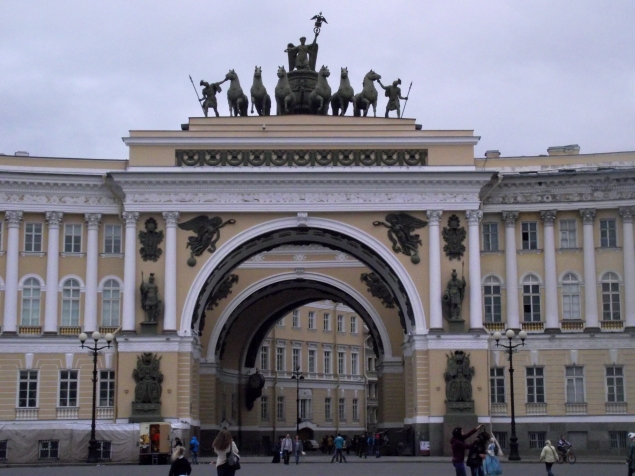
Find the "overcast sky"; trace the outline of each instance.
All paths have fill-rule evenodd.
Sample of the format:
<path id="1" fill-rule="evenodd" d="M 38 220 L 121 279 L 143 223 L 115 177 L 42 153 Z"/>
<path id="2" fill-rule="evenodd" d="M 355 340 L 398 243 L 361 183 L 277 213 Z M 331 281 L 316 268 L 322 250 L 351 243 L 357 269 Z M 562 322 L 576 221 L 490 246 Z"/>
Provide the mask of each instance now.
<path id="1" fill-rule="evenodd" d="M 635 0 L 324 0 L 320 1 L 268 0 L 0 0 L 0 154 L 26 150 L 32 155 L 70 157 L 125 158 L 128 152 L 121 140 L 132 129 L 177 129 L 191 117 L 202 114 L 189 78 L 219 82 L 231 67 L 238 73 L 245 93 L 251 88 L 254 66 L 261 66 L 266 87 L 273 98 L 277 67 L 287 64 L 285 46 L 303 36 L 313 39 L 311 17 L 321 10 L 328 21 L 319 37 L 318 65 L 330 66 L 330 84 L 334 92 L 338 88 L 340 67 L 347 66 L 356 93 L 366 72 L 372 67 L 387 83 L 401 77 L 404 96 L 411 81 L 413 85 L 405 116 L 417 119 L 424 129 L 473 129 L 481 138 L 475 156 L 483 156 L 485 150 L 498 149 L 506 156 L 544 154 L 549 146 L 579 143 L 582 153 L 635 150 Z M 220 115 L 228 115 L 225 91 L 219 97 Z M 377 113 L 384 114 L 386 99 L 381 94 Z"/>

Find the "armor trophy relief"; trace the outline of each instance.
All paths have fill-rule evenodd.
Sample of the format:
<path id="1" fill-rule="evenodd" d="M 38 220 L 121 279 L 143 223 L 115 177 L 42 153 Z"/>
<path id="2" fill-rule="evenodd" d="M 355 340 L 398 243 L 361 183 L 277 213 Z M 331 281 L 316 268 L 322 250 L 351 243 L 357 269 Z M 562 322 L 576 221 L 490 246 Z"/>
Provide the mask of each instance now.
<path id="1" fill-rule="evenodd" d="M 391 85 L 385 86 L 381 83 L 381 76 L 371 69 L 364 77 L 361 90 L 357 95 L 350 83 L 348 67 L 341 67 L 340 86 L 333 94 L 328 81 L 330 74 L 329 67 L 323 64 L 318 69 L 317 62 L 319 47 L 317 40 L 323 24 L 329 24 L 321 12 L 310 19 L 314 22 L 314 38 L 309 44 L 306 37 L 301 37 L 298 44 L 288 43 L 286 49 L 288 71 L 283 64 L 271 69 L 267 73 L 276 71 L 277 79 L 274 95 L 277 115 L 302 114 L 327 115 L 330 107 L 333 115 L 345 115 L 348 109 L 348 105 L 352 103 L 354 116 L 367 116 L 372 106 L 373 116 L 376 116 L 377 102 L 379 95 L 375 86 L 375 81 L 383 88 L 388 99 L 384 116 L 388 119 L 390 111 L 395 111 L 398 118 L 402 116 L 400 100 L 408 101 L 408 95 L 402 96 L 400 87 L 401 79 L 394 80 Z M 191 76 L 189 77 L 204 115 L 208 118 L 209 108 L 218 117 L 216 94 L 222 92 L 221 84 L 229 81 L 227 95 L 230 117 L 247 116 L 249 112 L 249 102 L 251 98 L 251 115 L 256 111 L 259 116 L 270 116 L 272 101 L 263 82 L 263 67 L 255 66 L 252 86 L 250 90 L 250 98 L 244 93 L 237 72 L 231 68 L 223 80 L 216 82 L 200 81 L 202 97 L 200 97 Z"/>

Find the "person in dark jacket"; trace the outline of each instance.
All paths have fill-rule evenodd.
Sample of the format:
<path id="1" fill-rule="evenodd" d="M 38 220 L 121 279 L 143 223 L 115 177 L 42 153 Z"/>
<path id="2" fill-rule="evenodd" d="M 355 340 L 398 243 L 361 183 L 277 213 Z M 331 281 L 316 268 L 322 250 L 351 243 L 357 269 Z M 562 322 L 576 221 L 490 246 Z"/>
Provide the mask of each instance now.
<path id="1" fill-rule="evenodd" d="M 486 432 L 482 432 L 477 437 L 468 454 L 467 463 L 471 470 L 471 476 L 485 476 L 484 473 L 483 463 L 487 455 L 487 448 L 491 436 Z"/>
<path id="2" fill-rule="evenodd" d="M 282 450 L 281 449 L 282 442 L 283 438 L 281 437 L 280 437 L 278 442 L 274 445 L 273 452 L 273 458 L 271 462 L 274 463 L 280 463 L 281 459 L 280 454 Z"/>
<path id="3" fill-rule="evenodd" d="M 171 458 L 172 464 L 169 472 L 169 476 L 174 476 L 191 475 L 191 466 L 188 460 L 184 457 L 185 449 L 183 446 L 177 446 L 174 451 Z"/>
<path id="4" fill-rule="evenodd" d="M 457 427 L 453 430 L 450 442 L 452 454 L 452 462 L 455 468 L 456 476 L 466 476 L 466 471 L 464 462 L 465 458 L 465 450 L 470 449 L 470 445 L 466 444 L 465 440 L 477 432 L 484 425 L 480 425 L 465 434 L 464 434 L 461 427 Z"/>

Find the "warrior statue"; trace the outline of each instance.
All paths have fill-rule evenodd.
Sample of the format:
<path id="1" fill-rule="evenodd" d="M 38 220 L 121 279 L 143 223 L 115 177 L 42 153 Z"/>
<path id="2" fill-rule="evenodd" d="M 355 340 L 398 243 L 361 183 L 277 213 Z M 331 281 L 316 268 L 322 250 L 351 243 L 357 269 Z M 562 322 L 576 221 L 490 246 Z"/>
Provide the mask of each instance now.
<path id="1" fill-rule="evenodd" d="M 464 278 L 458 279 L 455 268 L 452 272 L 451 278 L 447 285 L 446 291 L 443 296 L 443 314 L 445 318 L 451 321 L 459 321 L 461 315 L 462 303 L 465 293 L 466 282 Z"/>
<path id="2" fill-rule="evenodd" d="M 217 106 L 216 94 L 222 92 L 220 84 L 224 83 L 227 79 L 225 80 L 211 84 L 203 80 L 200 81 L 200 85 L 204 86 L 201 92 L 202 92 L 203 98 L 200 99 L 204 113 L 205 117 L 208 117 L 208 111 L 210 107 L 214 110 L 216 117 L 219 117 Z"/>
<path id="3" fill-rule="evenodd" d="M 140 287 L 141 297 L 141 305 L 146 315 L 145 322 L 149 322 L 156 323 L 160 313 L 162 302 L 159 298 L 158 293 L 158 287 L 155 283 L 155 278 L 154 273 L 150 273 L 148 282 L 144 282 L 142 274 L 142 282 Z"/>
<path id="4" fill-rule="evenodd" d="M 385 91 L 385 96 L 389 98 L 386 108 L 385 117 L 388 118 L 389 116 L 389 112 L 395 110 L 397 111 L 397 119 L 401 116 L 400 102 L 398 101 L 401 99 L 406 101 L 409 97 L 401 97 L 401 90 L 399 86 L 401 84 L 401 80 L 399 79 L 393 82 L 392 85 L 384 86 L 379 79 L 377 80 L 380 85 Z"/>
<path id="5" fill-rule="evenodd" d="M 161 357 L 157 357 L 156 355 L 149 352 L 137 357 L 137 365 L 133 372 L 133 378 L 136 382 L 135 393 L 135 403 L 160 403 L 162 389 L 161 384 L 163 381 L 163 373 L 159 370 Z"/>

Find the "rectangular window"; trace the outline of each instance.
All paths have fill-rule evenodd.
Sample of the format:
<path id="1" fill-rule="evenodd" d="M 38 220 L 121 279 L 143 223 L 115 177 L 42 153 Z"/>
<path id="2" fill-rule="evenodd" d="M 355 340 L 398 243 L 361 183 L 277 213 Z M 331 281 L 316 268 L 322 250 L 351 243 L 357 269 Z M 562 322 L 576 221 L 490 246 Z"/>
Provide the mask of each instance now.
<path id="1" fill-rule="evenodd" d="M 533 250 L 538 249 L 537 228 L 537 222 L 522 222 L 521 225 L 522 249 L 525 250 Z"/>
<path id="2" fill-rule="evenodd" d="M 352 400 L 352 415 L 353 421 L 359 421 L 359 410 L 358 399 L 356 398 Z"/>
<path id="3" fill-rule="evenodd" d="M 115 372 L 112 370 L 100 370 L 99 375 L 99 407 L 114 407 L 115 385 Z"/>
<path id="4" fill-rule="evenodd" d="M 494 436 L 498 442 L 499 445 L 502 450 L 506 450 L 507 448 L 507 432 L 493 432 Z"/>
<path id="5" fill-rule="evenodd" d="M 338 414 L 340 422 L 345 421 L 346 421 L 346 399 L 344 398 L 339 398 L 338 410 Z"/>
<path id="6" fill-rule="evenodd" d="M 493 279 L 488 278 L 489 283 L 487 281 L 483 288 L 484 306 L 484 316 L 485 322 L 502 322 L 502 312 L 501 289 L 500 284 L 497 279 L 495 283 Z"/>
<path id="7" fill-rule="evenodd" d="M 490 369 L 490 387 L 491 403 L 505 403 L 505 385 L 504 368 L 500 367 L 494 367 Z"/>
<path id="8" fill-rule="evenodd" d="M 626 431 L 609 431 L 610 441 L 610 449 L 627 449 L 627 441 L 628 440 Z"/>
<path id="9" fill-rule="evenodd" d="M 307 420 L 311 419 L 311 399 L 300 399 L 300 409 L 300 414 L 299 418 L 304 421 Z"/>
<path id="10" fill-rule="evenodd" d="M 617 240 L 616 219 L 600 219 L 600 242 L 602 248 L 613 248 L 617 247 Z"/>
<path id="11" fill-rule="evenodd" d="M 18 407 L 21 408 L 37 408 L 38 370 L 21 370 L 19 373 L 19 384 Z"/>
<path id="12" fill-rule="evenodd" d="M 311 373 L 316 373 L 316 355 L 317 351 L 314 349 L 309 349 L 308 352 L 308 372 Z"/>
<path id="13" fill-rule="evenodd" d="M 104 228 L 104 234 L 105 238 L 104 245 L 104 254 L 122 254 L 122 225 L 116 225 L 106 224 Z"/>
<path id="14" fill-rule="evenodd" d="M 42 230 L 43 228 L 42 223 L 25 223 L 25 245 L 24 252 L 42 252 Z"/>
<path id="15" fill-rule="evenodd" d="M 483 223 L 483 250 L 491 252 L 499 250 L 498 237 L 498 223 Z"/>
<path id="16" fill-rule="evenodd" d="M 607 402 L 614 403 L 625 402 L 624 382 L 623 369 L 621 366 L 610 366 L 606 368 Z"/>
<path id="17" fill-rule="evenodd" d="M 269 370 L 269 346 L 263 346 L 261 347 L 260 358 L 260 369 L 263 370 Z"/>
<path id="18" fill-rule="evenodd" d="M 330 315 L 329 313 L 324 313 L 323 318 L 323 330 L 325 331 L 329 331 L 331 330 L 331 326 Z"/>
<path id="19" fill-rule="evenodd" d="M 64 229 L 64 253 L 81 253 L 82 231 L 82 224 L 65 224 Z"/>
<path id="20" fill-rule="evenodd" d="M 325 400 L 325 407 L 324 405 L 325 411 L 325 420 L 329 421 L 332 420 L 332 403 L 331 397 L 326 397 Z"/>
<path id="21" fill-rule="evenodd" d="M 337 318 L 337 332 L 339 333 L 343 333 L 345 332 L 344 325 L 344 315 L 338 315 Z"/>
<path id="22" fill-rule="evenodd" d="M 344 352 L 338 352 L 338 374 L 342 375 L 345 374 L 346 369 L 345 368 L 345 361 L 346 353 Z"/>
<path id="23" fill-rule="evenodd" d="M 619 282 L 617 279 L 607 278 L 601 283 L 602 295 L 602 300 L 603 320 L 607 321 L 612 320 L 621 320 L 621 310 L 620 299 Z M 609 274 L 614 276 L 614 273 L 606 273 Z"/>
<path id="24" fill-rule="evenodd" d="M 308 313 L 308 329 L 316 329 L 315 316 L 315 312 L 312 312 L 312 311 Z"/>
<path id="25" fill-rule="evenodd" d="M 280 319 L 276 324 L 277 327 L 284 327 L 285 325 L 285 321 L 284 317 Z"/>
<path id="26" fill-rule="evenodd" d="M 97 448 L 98 460 L 107 460 L 111 459 L 111 441 L 103 440 L 98 440 L 97 443 L 98 447 Z"/>
<path id="27" fill-rule="evenodd" d="M 358 367 L 359 355 L 356 353 L 352 353 L 351 356 L 351 375 L 358 375 Z"/>
<path id="28" fill-rule="evenodd" d="M 299 328 L 300 326 L 300 311 L 297 309 L 293 311 L 292 320 L 292 327 L 295 328 Z"/>
<path id="29" fill-rule="evenodd" d="M 284 371 L 285 369 L 285 348 L 283 347 L 277 347 L 276 350 L 276 371 Z"/>
<path id="30" fill-rule="evenodd" d="M 375 372 L 375 361 L 373 357 L 368 357 L 367 360 L 367 371 L 370 372 Z"/>
<path id="31" fill-rule="evenodd" d="M 332 372 L 331 351 L 325 349 L 324 354 L 324 373 L 327 374 L 331 374 Z"/>
<path id="32" fill-rule="evenodd" d="M 523 284 L 523 310 L 524 322 L 541 322 L 540 296 L 540 285 L 537 283 L 533 284 Z"/>
<path id="33" fill-rule="evenodd" d="M 7 446 L 8 440 L 0 440 L 0 460 L 6 460 L 7 458 Z"/>
<path id="34" fill-rule="evenodd" d="M 544 367 L 527 367 L 526 370 L 527 396 L 527 403 L 545 403 L 544 380 Z"/>
<path id="35" fill-rule="evenodd" d="M 261 396 L 260 413 L 260 417 L 261 421 L 268 421 L 269 419 L 268 396 L 264 395 Z"/>
<path id="36" fill-rule="evenodd" d="M 279 421 L 284 421 L 285 419 L 285 401 L 284 396 L 278 396 L 276 405 L 277 419 Z"/>
<path id="37" fill-rule="evenodd" d="M 39 459 L 57 459 L 59 452 L 59 440 L 39 440 Z"/>
<path id="38" fill-rule="evenodd" d="M 546 432 L 529 432 L 529 445 L 530 449 L 542 449 L 545 445 L 545 440 Z"/>
<path id="39" fill-rule="evenodd" d="M 568 219 L 566 220 L 560 220 L 560 248 L 576 248 L 577 246 L 576 220 L 572 219 Z"/>
<path id="40" fill-rule="evenodd" d="M 352 315 L 350 319 L 350 330 L 351 334 L 357 334 L 358 332 L 357 320 L 357 316 Z"/>
<path id="41" fill-rule="evenodd" d="M 297 348 L 293 348 L 292 351 L 292 369 L 293 371 L 297 371 L 301 370 L 301 349 Z"/>
<path id="42" fill-rule="evenodd" d="M 62 290 L 62 299 L 61 322 L 62 326 L 79 326 L 80 314 L 80 289 L 79 284 L 76 280 L 72 279 L 66 281 Z"/>
<path id="43" fill-rule="evenodd" d="M 584 386 L 584 374 L 582 366 L 568 366 L 565 368 L 566 380 L 566 403 L 585 403 Z"/>
<path id="44" fill-rule="evenodd" d="M 61 370 L 60 373 L 59 402 L 59 407 L 77 407 L 78 370 Z"/>

